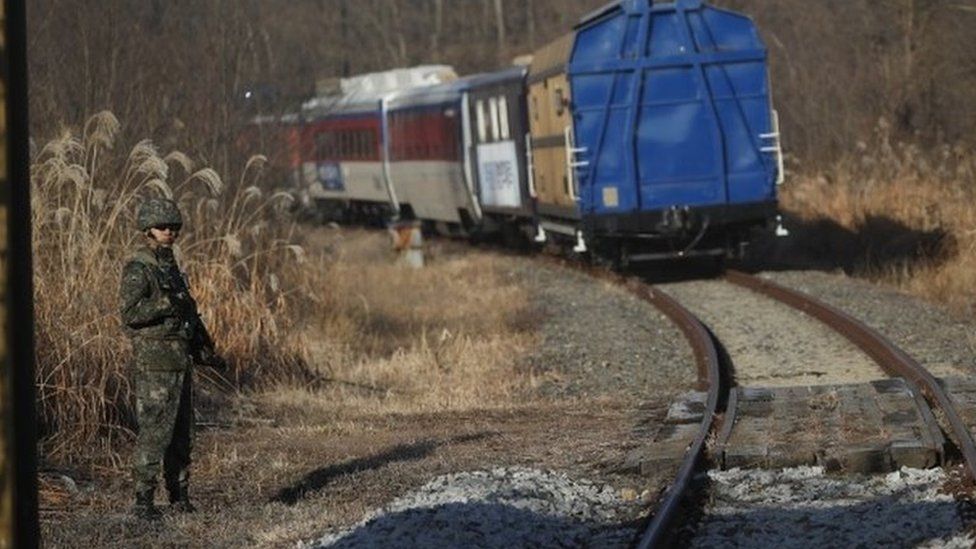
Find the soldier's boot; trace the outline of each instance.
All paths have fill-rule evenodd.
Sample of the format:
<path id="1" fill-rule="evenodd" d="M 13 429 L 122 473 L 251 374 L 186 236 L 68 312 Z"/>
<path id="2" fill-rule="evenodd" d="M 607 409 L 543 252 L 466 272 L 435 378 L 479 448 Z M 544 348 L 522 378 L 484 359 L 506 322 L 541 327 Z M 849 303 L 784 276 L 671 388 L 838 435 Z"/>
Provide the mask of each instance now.
<path id="1" fill-rule="evenodd" d="M 181 482 L 167 484 L 171 508 L 180 513 L 192 513 L 196 511 L 195 507 L 190 501 L 188 493 L 188 483 Z"/>
<path id="2" fill-rule="evenodd" d="M 154 500 L 154 490 L 137 491 L 136 500 L 132 510 L 133 515 L 140 519 L 150 521 L 155 521 L 161 518 L 161 512 L 155 507 Z"/>

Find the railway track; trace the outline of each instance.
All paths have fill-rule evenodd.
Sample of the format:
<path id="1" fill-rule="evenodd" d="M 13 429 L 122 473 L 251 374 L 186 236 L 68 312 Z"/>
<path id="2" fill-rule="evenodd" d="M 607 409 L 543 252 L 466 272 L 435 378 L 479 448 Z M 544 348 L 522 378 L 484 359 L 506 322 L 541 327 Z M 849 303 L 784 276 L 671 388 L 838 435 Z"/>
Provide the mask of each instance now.
<path id="1" fill-rule="evenodd" d="M 687 448 L 674 480 L 661 498 L 637 546 L 643 548 L 668 544 L 682 516 L 681 506 L 691 498 L 692 478 L 709 456 L 706 442 L 713 435 L 718 441 L 727 440 L 736 420 L 737 392 L 729 385 L 732 378 L 731 365 L 722 360 L 718 342 L 703 322 L 676 300 L 663 291 L 633 280 L 618 278 L 630 291 L 652 304 L 674 321 L 688 340 L 694 351 L 701 384 L 706 393 L 703 409 L 696 433 Z M 910 356 L 872 328 L 838 309 L 799 292 L 742 272 L 729 271 L 724 278 L 727 282 L 769 298 L 809 315 L 845 338 L 873 360 L 879 368 L 893 378 L 901 378 L 913 394 L 924 396 L 927 405 L 937 412 L 943 428 L 962 457 L 969 477 L 976 480 L 976 447 L 971 432 L 944 385 Z M 722 424 L 718 424 L 718 417 L 723 417 Z"/>

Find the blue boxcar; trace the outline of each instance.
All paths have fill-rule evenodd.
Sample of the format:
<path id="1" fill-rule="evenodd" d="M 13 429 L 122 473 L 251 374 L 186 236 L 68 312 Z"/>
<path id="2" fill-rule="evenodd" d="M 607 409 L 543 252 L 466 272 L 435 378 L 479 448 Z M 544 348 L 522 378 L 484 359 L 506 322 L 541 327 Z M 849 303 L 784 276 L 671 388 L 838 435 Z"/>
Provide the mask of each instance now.
<path id="1" fill-rule="evenodd" d="M 578 186 L 577 204 L 585 233 L 630 249 L 631 259 L 648 259 L 672 255 L 713 254 L 737 250 L 753 227 L 765 224 L 776 214 L 776 187 L 782 172 L 778 130 L 770 96 L 766 49 L 752 20 L 742 15 L 712 7 L 697 0 L 679 0 L 675 3 L 657 4 L 647 0 L 626 0 L 612 4 L 584 18 L 578 25 L 567 68 L 572 94 L 574 145 L 570 160 Z"/>

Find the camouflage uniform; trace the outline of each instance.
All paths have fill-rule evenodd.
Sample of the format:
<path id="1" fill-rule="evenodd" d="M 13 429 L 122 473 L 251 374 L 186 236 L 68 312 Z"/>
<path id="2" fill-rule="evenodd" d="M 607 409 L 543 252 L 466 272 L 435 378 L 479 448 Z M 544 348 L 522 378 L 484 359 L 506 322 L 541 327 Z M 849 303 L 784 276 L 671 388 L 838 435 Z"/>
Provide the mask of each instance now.
<path id="1" fill-rule="evenodd" d="M 134 475 L 137 493 L 137 513 L 152 515 L 156 513 L 152 503 L 158 472 L 162 468 L 171 503 L 179 503 L 187 510 L 192 510 L 187 492 L 193 431 L 192 382 L 191 366 L 194 361 L 209 364 L 218 362 L 210 337 L 199 317 L 196 306 L 170 247 L 146 245 L 135 252 L 123 269 L 120 293 L 120 308 L 122 320 L 133 345 L 137 403 L 136 408 L 139 431 L 134 457 Z M 148 200 L 140 210 L 139 223 L 141 229 L 166 224 L 179 225 L 181 220 L 175 205 L 169 201 L 161 207 L 165 215 L 141 215 L 164 201 Z"/>

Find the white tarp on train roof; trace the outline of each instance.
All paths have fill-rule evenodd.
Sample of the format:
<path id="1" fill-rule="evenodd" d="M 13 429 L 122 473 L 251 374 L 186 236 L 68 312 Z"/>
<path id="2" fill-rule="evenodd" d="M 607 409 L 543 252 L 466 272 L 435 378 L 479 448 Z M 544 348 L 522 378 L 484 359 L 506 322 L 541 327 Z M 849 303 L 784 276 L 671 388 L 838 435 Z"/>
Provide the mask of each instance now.
<path id="1" fill-rule="evenodd" d="M 439 84 L 455 80 L 459 77 L 450 65 L 424 65 L 410 68 L 401 68 L 344 78 L 340 80 L 341 94 L 314 98 L 302 105 L 305 112 L 340 112 L 346 110 L 352 110 L 358 107 L 374 105 L 387 95 L 393 92 Z"/>
<path id="2" fill-rule="evenodd" d="M 355 76 L 341 79 L 340 86 L 343 94 L 348 95 L 360 94 L 374 96 L 379 96 L 394 91 L 416 87 L 437 84 L 457 79 L 457 75 L 452 67 L 448 65 L 424 65 L 410 68 L 401 68 Z"/>

